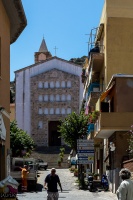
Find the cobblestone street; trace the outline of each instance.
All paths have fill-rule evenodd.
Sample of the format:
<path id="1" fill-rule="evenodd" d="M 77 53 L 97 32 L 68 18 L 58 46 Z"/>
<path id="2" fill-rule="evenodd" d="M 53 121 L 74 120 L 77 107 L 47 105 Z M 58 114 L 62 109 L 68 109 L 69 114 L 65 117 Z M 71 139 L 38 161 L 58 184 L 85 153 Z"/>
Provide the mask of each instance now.
<path id="1" fill-rule="evenodd" d="M 90 192 L 87 190 L 79 190 L 77 186 L 76 187 L 75 182 L 77 178 L 73 176 L 73 173 L 70 173 L 69 169 L 57 169 L 57 174 L 59 175 L 61 182 L 63 190 L 62 194 L 59 190 L 59 199 L 63 199 L 74 200 L 72 199 L 81 200 L 89 200 L 87 199 L 96 200 L 117 200 L 116 195 L 108 191 L 109 192 L 102 192 L 104 191 L 98 192 Z M 47 193 L 43 188 L 44 179 L 47 174 L 50 173 L 50 170 L 46 170 L 48 171 L 39 171 L 40 178 L 39 176 L 38 181 L 38 191 L 36 192 L 32 192 L 22 193 L 18 194 L 18 199 L 21 200 L 35 200 L 37 199 L 42 200 L 47 199 Z"/>

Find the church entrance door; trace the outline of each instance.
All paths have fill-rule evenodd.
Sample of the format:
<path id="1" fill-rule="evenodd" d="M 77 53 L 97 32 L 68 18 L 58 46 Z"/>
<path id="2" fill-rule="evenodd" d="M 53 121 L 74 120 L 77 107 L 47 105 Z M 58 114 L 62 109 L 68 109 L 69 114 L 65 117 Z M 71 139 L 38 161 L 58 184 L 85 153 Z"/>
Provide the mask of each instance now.
<path id="1" fill-rule="evenodd" d="M 60 134 L 58 131 L 58 125 L 60 125 L 60 122 L 58 121 L 50 121 L 49 124 L 49 146 L 61 146 L 61 138 L 59 138 Z"/>

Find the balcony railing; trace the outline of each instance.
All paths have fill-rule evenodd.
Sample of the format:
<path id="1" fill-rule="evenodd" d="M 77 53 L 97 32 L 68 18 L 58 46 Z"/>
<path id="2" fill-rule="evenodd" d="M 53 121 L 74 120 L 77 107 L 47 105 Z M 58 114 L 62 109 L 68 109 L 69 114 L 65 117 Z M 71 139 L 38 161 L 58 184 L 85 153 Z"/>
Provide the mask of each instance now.
<path id="1" fill-rule="evenodd" d="M 88 96 L 89 96 L 91 92 L 99 92 L 100 90 L 100 84 L 98 83 L 94 83 L 90 84 L 90 85 L 88 89 Z"/>
<path id="2" fill-rule="evenodd" d="M 91 134 L 89 133 L 94 132 L 94 124 L 92 123 L 87 125 L 89 126 L 88 127 L 87 134 Z"/>
<path id="3" fill-rule="evenodd" d="M 133 112 L 109 112 L 111 113 L 105 112 L 101 112 L 101 113 L 97 121 L 94 126 L 94 137 L 99 138 L 109 138 L 114 132 L 119 131 L 129 131 L 131 126 L 133 123 Z"/>
<path id="4" fill-rule="evenodd" d="M 90 106 L 92 106 L 96 103 L 99 98 L 101 93 L 100 88 L 100 84 L 98 83 L 92 83 L 89 88 L 88 91 L 88 102 Z"/>

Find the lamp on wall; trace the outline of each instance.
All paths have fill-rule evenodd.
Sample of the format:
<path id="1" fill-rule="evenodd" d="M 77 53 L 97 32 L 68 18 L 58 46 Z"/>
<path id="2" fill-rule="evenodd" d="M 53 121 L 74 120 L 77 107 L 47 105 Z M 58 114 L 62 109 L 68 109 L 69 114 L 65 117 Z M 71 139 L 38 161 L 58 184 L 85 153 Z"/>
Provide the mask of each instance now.
<path id="1" fill-rule="evenodd" d="M 112 142 L 110 142 L 109 148 L 110 146 L 110 151 L 115 151 L 116 148 L 114 143 Z"/>

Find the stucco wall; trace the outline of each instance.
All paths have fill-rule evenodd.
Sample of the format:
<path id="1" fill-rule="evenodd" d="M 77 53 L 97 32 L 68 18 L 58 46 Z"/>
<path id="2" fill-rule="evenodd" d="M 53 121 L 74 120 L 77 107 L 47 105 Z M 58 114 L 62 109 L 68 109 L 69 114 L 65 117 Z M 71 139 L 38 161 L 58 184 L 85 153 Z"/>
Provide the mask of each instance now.
<path id="1" fill-rule="evenodd" d="M 10 66 L 9 62 L 10 58 L 10 23 L 6 12 L 4 8 L 1 0 L 0 1 L 0 36 L 1 44 L 0 48 L 1 54 L 1 63 L 0 82 L 0 106 L 4 107 L 9 114 L 10 110 L 9 104 L 10 100 L 10 89 L 9 91 L 10 85 Z M 4 122 L 6 129 L 6 136 L 5 147 L 5 151 L 6 152 L 2 153 L 2 157 L 0 157 L 0 179 L 1 181 L 3 177 L 4 179 L 6 175 L 6 163 L 7 149 L 11 148 L 10 147 L 10 136 L 9 138 L 10 132 L 10 122 L 8 118 L 4 116 L 3 115 Z M 1 164 L 2 162 L 2 166 Z M 4 146 L 3 147 L 4 149 Z"/>
<path id="2" fill-rule="evenodd" d="M 133 58 L 132 54 L 133 50 L 133 19 L 127 18 L 118 18 L 112 17 L 114 18 L 108 18 L 107 31 L 107 45 L 106 50 L 107 48 L 107 81 L 108 83 L 113 74 L 119 74 L 117 73 L 128 74 L 133 74 L 133 66 L 132 68 Z"/>

